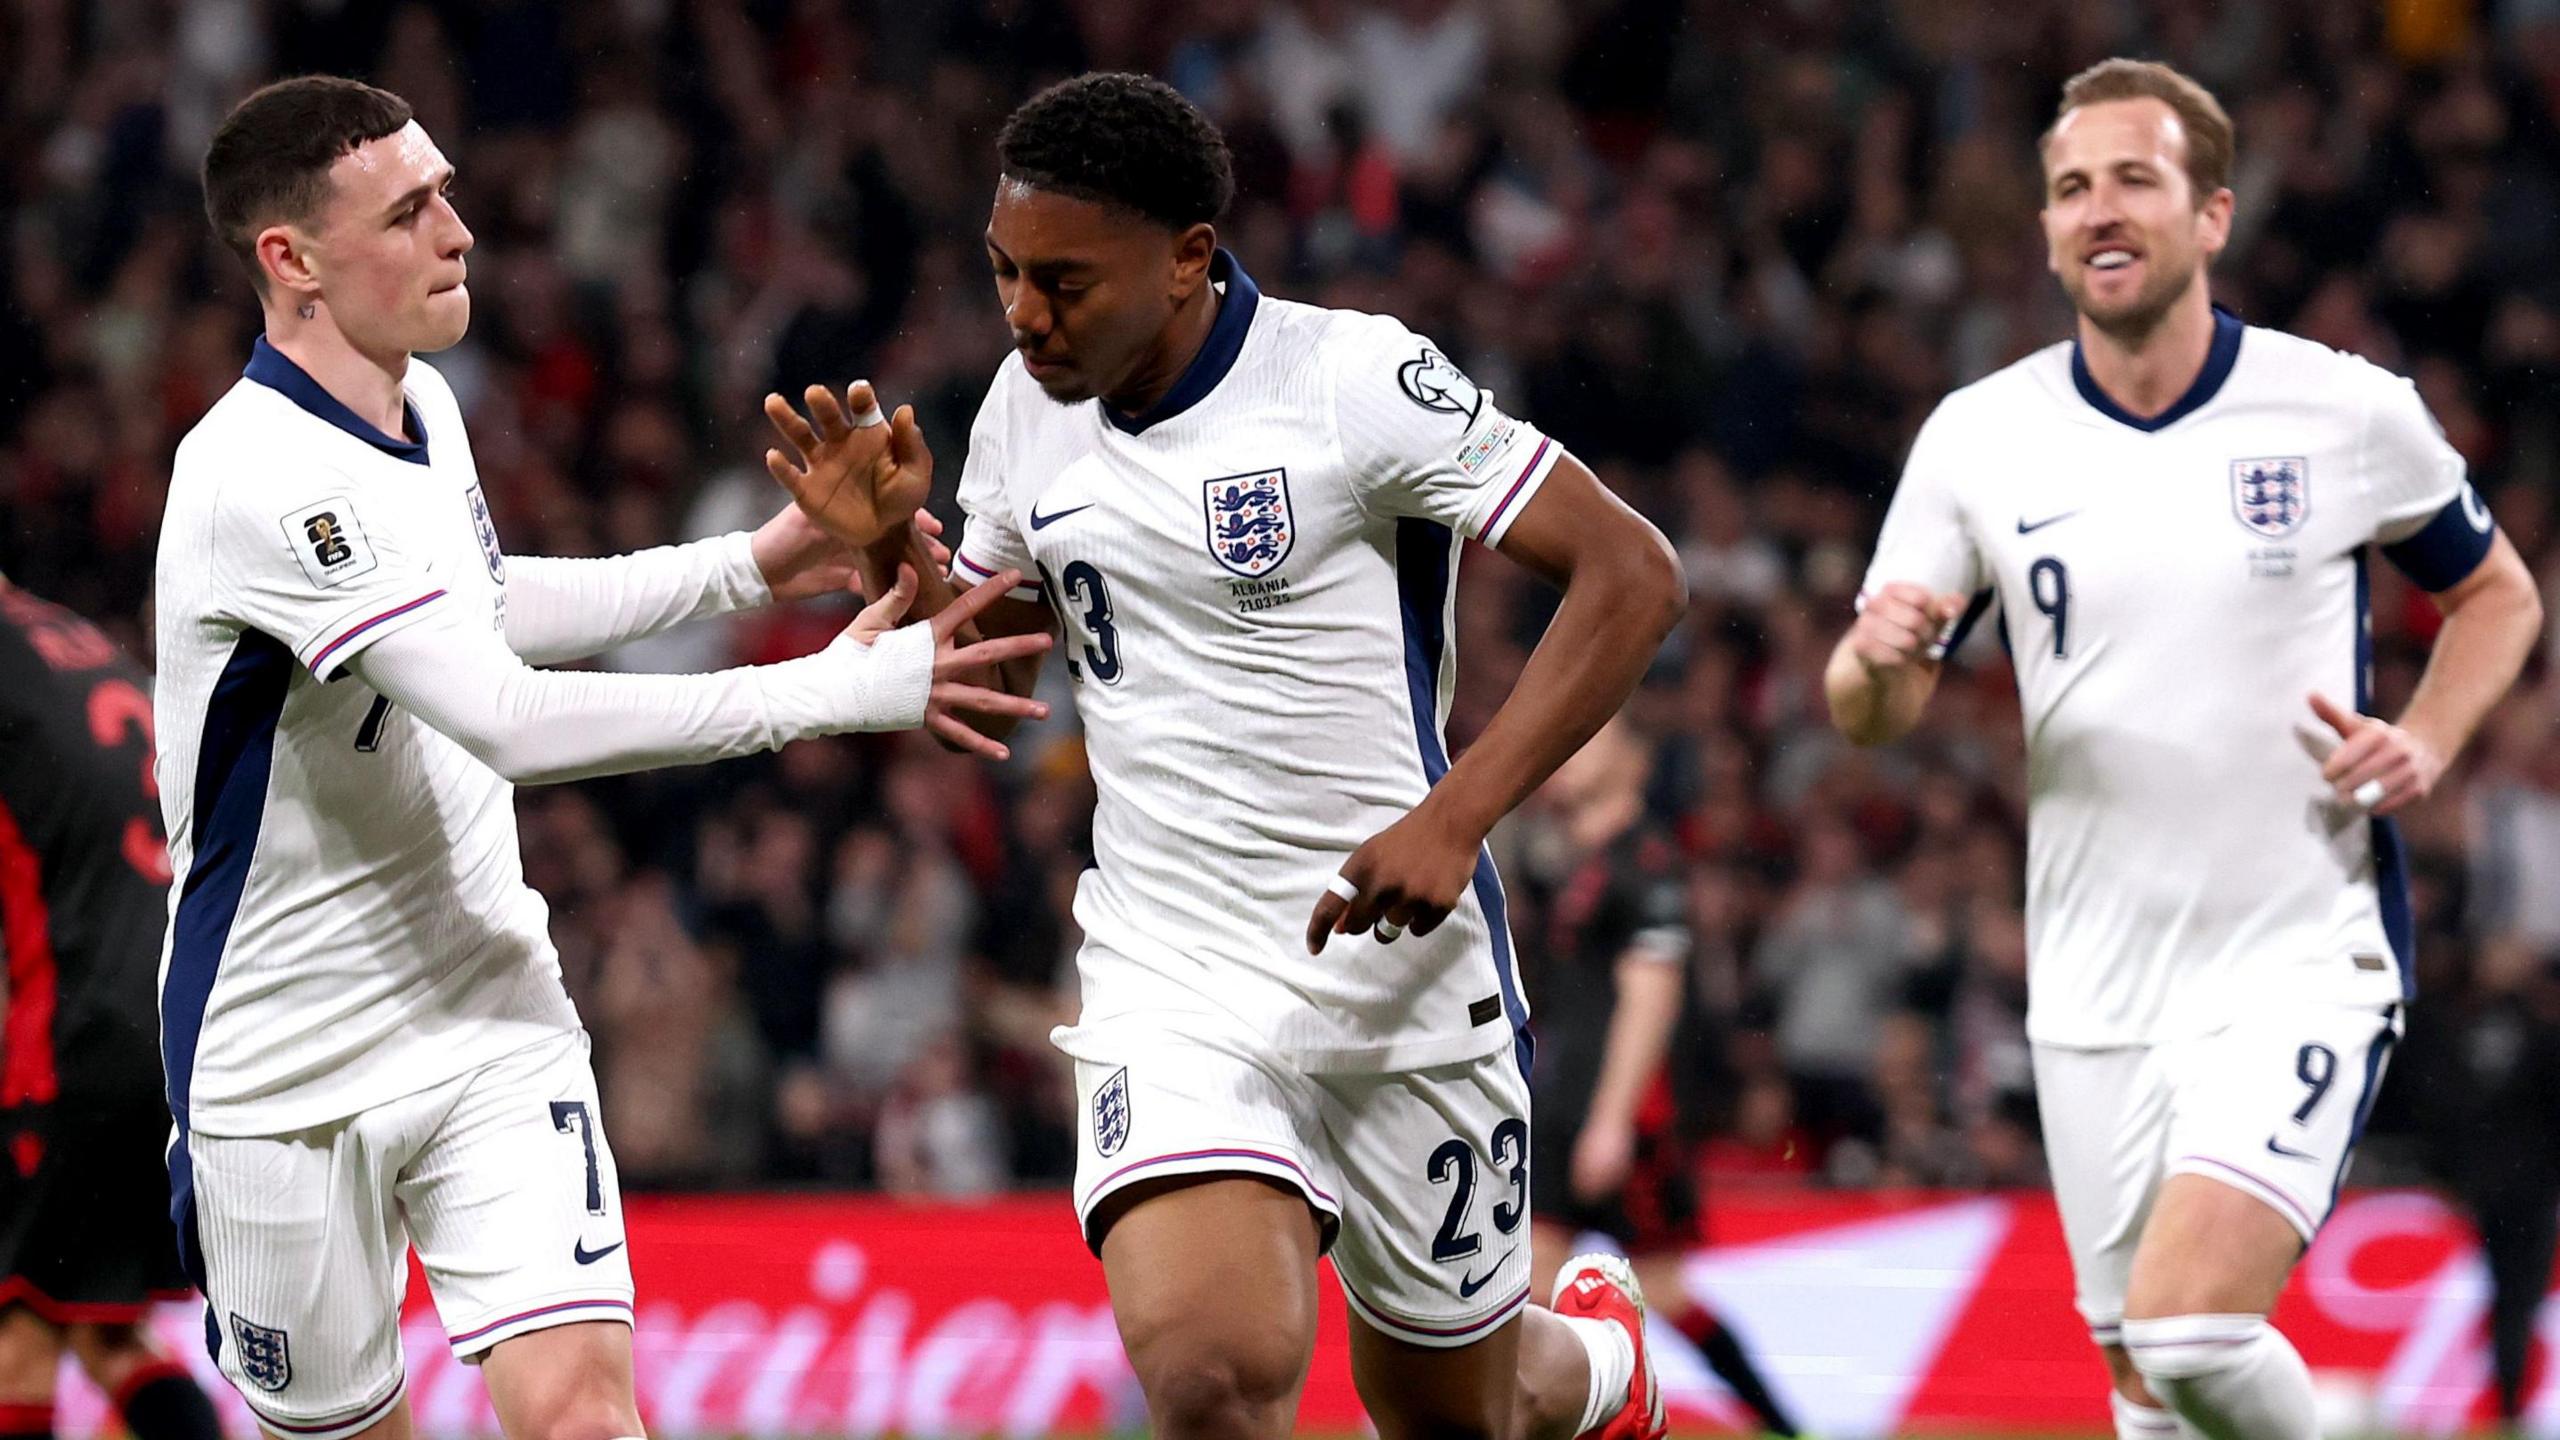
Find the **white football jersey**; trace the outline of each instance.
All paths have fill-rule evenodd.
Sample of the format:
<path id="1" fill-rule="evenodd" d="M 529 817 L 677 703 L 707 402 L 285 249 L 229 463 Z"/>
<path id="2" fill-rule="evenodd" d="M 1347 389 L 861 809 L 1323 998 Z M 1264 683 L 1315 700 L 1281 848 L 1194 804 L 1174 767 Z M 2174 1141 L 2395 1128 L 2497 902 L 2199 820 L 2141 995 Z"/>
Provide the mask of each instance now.
<path id="1" fill-rule="evenodd" d="M 426 1087 L 577 1025 L 547 934 L 547 907 L 523 882 L 509 783 L 454 742 L 392 706 L 346 670 L 351 658 L 401 627 L 456 613 L 503 626 L 503 559 L 453 395 L 432 367 L 413 359 L 404 384 L 413 444 L 382 435 L 261 339 L 245 375 L 190 432 L 177 451 L 157 563 L 159 781 L 175 878 L 162 974 L 163 1055 L 173 1111 L 183 1127 L 219 1135 L 279 1134 L 327 1122 Z"/>
<path id="2" fill-rule="evenodd" d="M 2311 998 L 2386 1006 L 2411 994 L 2413 934 L 2402 847 L 2392 824 L 2335 801 L 2319 770 L 2336 739 L 2308 708 L 2312 691 L 2360 711 L 2370 703 L 2369 546 L 2438 591 L 2468 575 L 2490 548 L 2493 522 L 2410 383 L 2362 360 L 2219 312 L 2209 362 L 2182 400 L 2148 421 L 2123 412 L 2090 380 L 2074 343 L 2056 344 L 1944 399 L 1917 437 L 1865 582 L 1868 594 L 1896 580 L 1995 601 L 2016 669 L 2028 744 L 2030 1037 L 2071 1047 L 2159 1043 L 2214 1031 L 2255 1006 Z"/>
<path id="3" fill-rule="evenodd" d="M 959 499 L 968 519 L 954 567 L 964 580 L 1018 567 L 1061 616 L 1061 661 L 1073 677 L 1098 791 L 1094 861 L 1077 894 L 1084 1026 L 1135 1015 L 1180 1013 L 1184 1025 L 1235 1028 L 1310 1071 L 1410 1069 L 1476 1058 L 1527 1042 L 1500 883 L 1488 854 L 1460 906 L 1434 933 L 1388 944 L 1337 935 L 1320 957 L 1306 955 L 1303 932 L 1315 903 L 1355 848 L 1415 807 L 1448 766 L 1442 729 L 1454 685 L 1454 580 L 1463 541 L 1497 542 L 1553 468 L 1561 451 L 1533 427 L 1503 414 L 1435 349 L 1392 319 L 1266 299 L 1223 251 L 1211 267 L 1224 298 L 1203 351 L 1161 403 L 1142 418 L 1048 400 L 1015 355 L 1002 366 L 977 419 Z"/>

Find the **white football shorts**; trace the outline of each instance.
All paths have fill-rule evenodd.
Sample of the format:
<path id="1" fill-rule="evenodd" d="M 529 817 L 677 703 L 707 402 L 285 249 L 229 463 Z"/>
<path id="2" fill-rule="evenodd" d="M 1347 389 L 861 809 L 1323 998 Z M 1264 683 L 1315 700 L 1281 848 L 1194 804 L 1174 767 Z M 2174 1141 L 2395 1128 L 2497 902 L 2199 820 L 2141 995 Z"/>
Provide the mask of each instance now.
<path id="1" fill-rule="evenodd" d="M 178 1207 L 182 1242 L 197 1248 L 208 1309 L 208 1342 L 220 1367 L 267 1430 L 296 1439 L 337 1440 L 379 1420 L 400 1400 L 406 1382 L 398 1325 L 414 1244 L 454 1352 L 469 1363 L 510 1337 L 577 1321 L 631 1322 L 633 1290 L 615 1169 L 602 1126 L 583 1032 L 547 1039 L 444 1083 L 321 1127 L 275 1137 L 186 1136 Z"/>
<path id="2" fill-rule="evenodd" d="M 2032 1053 L 2041 1121 L 2056 1197 L 2073 1261 L 2078 1309 L 2100 1345 L 2117 1344 L 2132 1262 L 2159 1186 L 2171 1174 L 2203 1175 L 2259 1198 L 2295 1228 L 2307 1247 L 2332 1208 L 2402 1027 L 2400 1007 L 2306 1004 L 2254 1014 L 2208 1036 L 2157 1045 L 2080 1049 L 2036 1044 Z"/>
<path id="3" fill-rule="evenodd" d="M 1485 1338 L 1522 1309 L 1529 1295 L 1529 1092 L 1513 1051 L 1426 1069 L 1380 1073 L 1307 1074 L 1241 1040 L 1177 1032 L 1178 1018 L 1162 1022 L 1126 1017 L 1061 1033 L 1061 1043 L 1076 1060 L 1080 1142 L 1074 1201 L 1089 1244 L 1100 1251 L 1092 1220 L 1102 1201 L 1129 1184 L 1176 1175 L 1244 1174 L 1265 1177 L 1300 1192 L 1319 1216 L 1329 1252 L 1353 1312 L 1382 1333 L 1421 1346 L 1452 1349 Z"/>

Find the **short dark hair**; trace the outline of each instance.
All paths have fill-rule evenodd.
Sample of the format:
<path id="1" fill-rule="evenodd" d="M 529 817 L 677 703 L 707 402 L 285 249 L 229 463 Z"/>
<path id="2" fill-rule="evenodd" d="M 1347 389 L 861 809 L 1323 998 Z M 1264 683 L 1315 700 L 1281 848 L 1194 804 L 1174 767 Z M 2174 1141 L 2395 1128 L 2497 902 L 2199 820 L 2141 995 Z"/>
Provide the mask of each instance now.
<path id="1" fill-rule="evenodd" d="M 1034 187 L 1128 210 L 1173 230 L 1218 220 L 1235 194 L 1231 158 L 1223 135 L 1203 113 L 1169 85 L 1144 75 L 1096 72 L 1061 82 L 1038 93 L 1012 113 L 998 136 L 1002 174 Z"/>
<path id="2" fill-rule="evenodd" d="M 2206 87 L 2167 64 L 2118 57 L 2095 63 L 2066 82 L 2053 124 L 2039 140 L 2040 152 L 2047 147 L 2064 118 L 2081 107 L 2107 102 L 2145 98 L 2160 100 L 2178 116 L 2185 139 L 2185 168 L 2189 176 L 2195 205 L 2201 207 L 2229 183 L 2234 163 L 2235 128 L 2223 107 Z"/>
<path id="3" fill-rule="evenodd" d="M 214 134 L 201 169 L 207 215 L 216 236 L 242 259 L 262 295 L 267 284 L 255 253 L 255 236 L 269 224 L 306 222 L 328 196 L 328 171 L 337 159 L 368 142 L 400 131 L 414 117 L 411 105 L 398 95 L 358 81 L 334 76 L 312 75 L 286 79 L 262 87 L 235 106 Z"/>

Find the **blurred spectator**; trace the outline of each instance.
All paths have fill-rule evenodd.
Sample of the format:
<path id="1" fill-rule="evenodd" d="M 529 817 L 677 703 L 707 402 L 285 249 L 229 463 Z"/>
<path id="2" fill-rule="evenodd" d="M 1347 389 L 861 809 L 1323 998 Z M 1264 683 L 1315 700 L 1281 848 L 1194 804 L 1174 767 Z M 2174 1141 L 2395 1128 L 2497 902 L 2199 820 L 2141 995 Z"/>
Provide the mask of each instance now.
<path id="1" fill-rule="evenodd" d="M 2560 874 L 2560 719 L 2546 693 L 2516 696 L 2485 728 L 2469 813 L 2471 927 L 2476 933 L 2506 941 L 2534 954 L 2560 955 L 2560 888 L 2549 881 Z"/>
<path id="2" fill-rule="evenodd" d="M 1797 1091 L 1799 1109 L 1810 1129 L 1827 1138 L 1877 1136 L 1884 1118 L 1871 1082 L 1886 1017 L 1913 963 L 1911 915 L 1891 881 L 1867 868 L 1854 830 L 1835 820 L 1821 819 L 1805 830 L 1799 849 L 1799 873 L 1777 910 L 1753 960 L 1756 971 L 1778 992 L 1777 1048 Z"/>
<path id="3" fill-rule="evenodd" d="M 2471 1214 L 2483 1241 L 2492 1293 L 2487 1322 L 2500 1419 L 2517 1434 L 2536 1327 L 2560 1244 L 2560 1147 L 2548 1142 L 2560 1129 L 2560 953 L 2532 950 L 2509 937 L 2482 946 L 2479 964 L 2461 991 L 2430 1000 L 2436 1023 L 2414 1036 L 2402 1083 L 2417 1087 L 2432 1163 Z"/>
<path id="4" fill-rule="evenodd" d="M 866 374 L 920 409 L 948 515 L 976 406 L 1007 345 L 980 251 L 996 126 L 1035 86 L 1094 64 L 1155 68 L 1227 127 L 1242 191 L 1222 234 L 1275 295 L 1394 312 L 1565 443 L 1678 541 L 1696 601 L 1635 707 L 1661 747 L 1647 804 L 1689 864 L 1700 1006 L 1730 1030 L 1709 1164 L 1721 1174 L 1960 1184 L 2033 1183 L 2040 1170 L 2021 1058 L 2021 722 L 1989 622 L 1906 746 L 1853 754 L 1829 733 L 1816 684 L 1911 434 L 1941 394 L 2068 332 L 2037 236 L 2034 141 L 2067 74 L 2118 48 L 2163 56 L 2210 78 L 2241 117 L 2237 225 L 2215 287 L 2242 312 L 2408 372 L 2560 601 L 2560 286 L 2560 6 L 2229 5 L 1670 0 L 1216 0 L 1168 6 L 1012 0 L 352 5 L 203 0 L 41 0 L 0 14 L 0 566 L 146 650 L 149 572 L 171 447 L 238 372 L 257 312 L 198 213 L 194 169 L 219 114 L 263 78 L 344 69 L 405 92 L 458 167 L 481 308 L 472 338 L 445 355 L 505 543 L 519 553 L 593 554 L 754 524 L 777 502 L 760 471 L 762 391 Z M 911 743 L 848 737 L 710 771 L 524 792 L 526 867 L 546 897 L 634 1185 L 816 1179 L 955 1194 L 1067 1175 L 1072 1091 L 1045 1034 L 1075 1009 L 1073 901 L 1092 800 L 1071 713 L 990 769 Z M 2467 995 L 2479 957 L 2559 947 L 2560 767 L 2554 645 L 2467 762 L 2410 822 L 2429 984 Z M 1492 715 L 1553 606 L 1516 566 L 1465 568 L 1453 745 Z M 843 612 L 808 606 L 663 636 L 598 664 L 689 670 L 814 649 Z M 2434 611 L 2378 570 L 2375 619 L 2384 697 L 2407 694 Z M 2413 1011 L 2412 1054 L 2471 1022 L 2460 1005 Z M 2392 1086 L 2376 1126 L 2427 1124 Z M 2377 1174 L 2424 1146 L 2368 1146 Z"/>

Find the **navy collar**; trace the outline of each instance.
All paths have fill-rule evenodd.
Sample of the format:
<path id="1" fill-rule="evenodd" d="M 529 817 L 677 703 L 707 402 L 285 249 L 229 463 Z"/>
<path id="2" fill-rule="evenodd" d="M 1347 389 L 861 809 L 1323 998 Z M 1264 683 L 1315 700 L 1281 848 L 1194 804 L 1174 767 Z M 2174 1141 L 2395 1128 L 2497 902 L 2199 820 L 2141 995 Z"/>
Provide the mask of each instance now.
<path id="1" fill-rule="evenodd" d="M 403 395 L 406 428 L 420 438 L 410 442 L 387 435 L 360 417 L 261 335 L 255 342 L 252 356 L 243 373 L 245 378 L 275 390 L 312 415 L 391 456 L 424 466 L 429 463 L 426 428 L 413 402 Z"/>
<path id="2" fill-rule="evenodd" d="M 2138 417 L 2122 408 L 2100 387 L 2088 371 L 2078 339 L 2073 339 L 2070 366 L 2072 380 L 2083 399 L 2103 416 L 2140 431 L 2156 432 L 2196 411 L 2211 400 L 2227 380 L 2237 360 L 2245 326 L 2235 313 L 2216 304 L 2213 308 L 2215 330 L 2204 365 L 2185 393 L 2165 410 L 2149 418 Z"/>
<path id="3" fill-rule="evenodd" d="M 1215 251 L 1208 271 L 1211 282 L 1224 282 L 1224 294 L 1208 337 L 1181 376 L 1156 405 L 1136 417 L 1122 414 L 1106 400 L 1099 403 L 1103 414 L 1113 426 L 1134 436 L 1157 424 L 1176 417 L 1206 398 L 1231 370 L 1243 346 L 1259 301 L 1259 289 L 1230 252 L 1222 247 Z"/>

